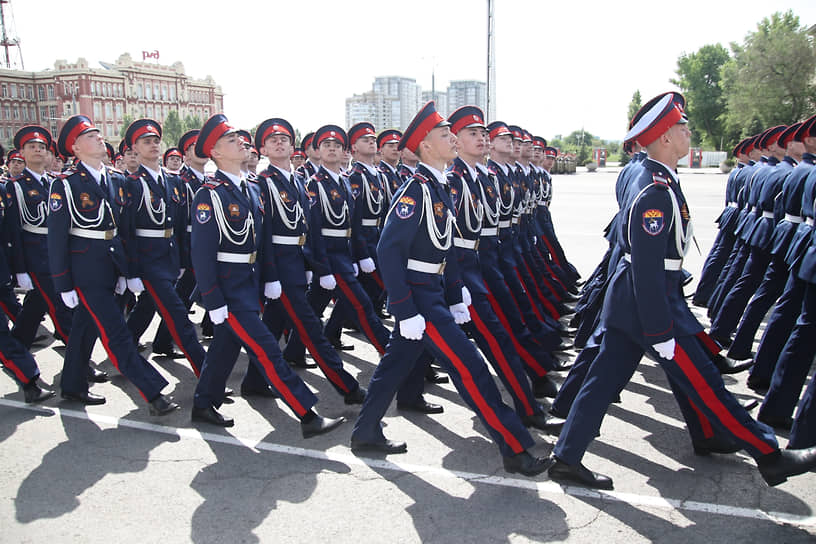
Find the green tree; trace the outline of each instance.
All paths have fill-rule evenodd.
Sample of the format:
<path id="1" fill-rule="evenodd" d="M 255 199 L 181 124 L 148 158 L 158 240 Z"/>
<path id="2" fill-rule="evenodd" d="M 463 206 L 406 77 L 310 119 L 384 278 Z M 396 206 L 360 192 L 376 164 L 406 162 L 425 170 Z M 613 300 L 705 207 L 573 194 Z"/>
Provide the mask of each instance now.
<path id="1" fill-rule="evenodd" d="M 743 44 L 731 43 L 733 58 L 723 66 L 721 75 L 724 95 L 727 103 L 726 126 L 728 140 L 726 149 L 741 136 L 751 134 L 756 126 L 767 127 L 779 124 L 788 124 L 802 119 L 816 107 L 816 87 L 812 85 L 816 72 L 816 46 L 812 37 L 800 23 L 799 18 L 790 11 L 783 13 L 776 13 L 758 23 L 756 31 L 747 34 Z"/>
<path id="2" fill-rule="evenodd" d="M 197 116 L 187 115 L 184 119 L 183 126 L 184 126 L 182 134 L 190 130 L 200 129 L 203 125 L 203 121 Z"/>
<path id="3" fill-rule="evenodd" d="M 162 125 L 162 139 L 165 145 L 165 149 L 176 146 L 179 139 L 185 131 L 177 110 L 170 110 Z"/>
<path id="4" fill-rule="evenodd" d="M 636 89 L 628 106 L 627 123 L 627 133 L 628 131 L 628 125 L 642 106 L 642 100 L 640 90 Z M 622 167 L 630 161 L 630 157 L 621 147 L 620 157 L 619 162 Z M 611 152 L 610 154 L 607 156 L 611 156 Z"/>
<path id="5" fill-rule="evenodd" d="M 686 109 L 689 119 L 689 126 L 692 131 L 692 145 L 701 144 L 720 149 L 724 139 L 724 120 L 726 109 L 726 102 L 720 82 L 722 67 L 730 58 L 727 49 L 720 44 L 703 46 L 696 53 L 684 54 L 678 59 L 677 78 L 670 81 L 681 89 L 686 98 Z"/>
<path id="6" fill-rule="evenodd" d="M 134 120 L 135 120 L 133 116 L 129 114 L 125 114 L 122 120 L 122 125 L 120 129 L 120 139 L 124 139 L 127 130 Z"/>

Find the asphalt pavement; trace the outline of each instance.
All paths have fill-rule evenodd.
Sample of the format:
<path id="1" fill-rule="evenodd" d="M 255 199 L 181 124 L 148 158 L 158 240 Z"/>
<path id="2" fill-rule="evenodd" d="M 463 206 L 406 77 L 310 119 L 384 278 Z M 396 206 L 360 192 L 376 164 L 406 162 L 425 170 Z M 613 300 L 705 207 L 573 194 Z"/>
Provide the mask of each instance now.
<path id="1" fill-rule="evenodd" d="M 816 531 L 816 474 L 801 475 L 775 488 L 767 487 L 747 454 L 695 456 L 663 371 L 645 359 L 622 395 L 622 403 L 612 406 L 584 464 L 615 479 L 615 491 L 599 492 L 556 484 L 543 475 L 531 479 L 505 474 L 498 451 L 473 413 L 466 409 L 451 384 L 427 386 L 426 399 L 444 405 L 444 414 L 431 416 L 402 413 L 393 405 L 384 421 L 386 436 L 408 442 L 407 454 L 371 458 L 353 456 L 348 445 L 357 407 L 348 407 L 317 370 L 298 371 L 319 396 L 318 411 L 327 416 L 345 416 L 349 421 L 333 433 L 308 440 L 301 439 L 298 421 L 280 401 L 241 398 L 221 411 L 237 420 L 231 430 L 191 424 L 190 415 L 195 378 L 187 362 L 146 355 L 171 383 L 167 390 L 183 408 L 166 418 L 152 418 L 136 389 L 115 371 L 99 344 L 92 360 L 114 377 L 111 383 L 94 385 L 92 391 L 108 398 L 106 405 L 85 407 L 55 398 L 37 406 L 24 405 L 21 393 L 9 377 L 0 379 L 0 542 L 213 542 L 554 542 L 813 542 Z M 586 278 L 606 250 L 601 232 L 615 211 L 614 186 L 617 167 L 555 177 L 552 216 L 566 255 Z M 726 176 L 710 169 L 703 171 L 680 170 L 702 254 L 693 248 L 683 265 L 697 276 L 716 233 L 713 221 L 722 209 Z M 354 333 L 343 336 L 355 349 L 341 354 L 349 370 L 366 385 L 379 358 L 373 348 Z M 64 347 L 49 339 L 34 351 L 46 383 L 58 385 Z M 725 384 L 741 399 L 754 398 L 742 374 L 725 377 Z M 556 440 L 536 432 L 535 455 L 548 455 Z M 247 360 L 243 353 L 228 384 L 238 391 Z M 143 341 L 151 341 L 156 321 Z M 192 318 L 200 322 L 201 309 Z"/>

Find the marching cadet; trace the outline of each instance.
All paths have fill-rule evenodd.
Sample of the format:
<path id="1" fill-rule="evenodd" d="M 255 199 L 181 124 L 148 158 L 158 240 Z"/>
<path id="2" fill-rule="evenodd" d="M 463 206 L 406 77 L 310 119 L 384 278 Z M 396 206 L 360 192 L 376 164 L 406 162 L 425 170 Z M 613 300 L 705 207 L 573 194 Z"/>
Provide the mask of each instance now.
<path id="1" fill-rule="evenodd" d="M 183 165 L 183 157 L 181 151 L 176 147 L 170 147 L 165 152 L 163 156 L 163 164 L 166 170 L 172 174 L 178 175 Z"/>
<path id="2" fill-rule="evenodd" d="M 137 171 L 139 167 L 139 163 L 137 155 L 124 138 L 123 138 L 119 145 L 119 152 L 123 155 L 124 166 L 123 173 L 127 176 Z"/>
<path id="3" fill-rule="evenodd" d="M 306 160 L 300 167 L 295 170 L 300 179 L 304 185 L 312 176 L 316 174 L 320 164 L 320 158 L 318 150 L 314 148 L 312 144 L 314 136 L 314 132 L 308 132 L 303 138 L 301 142 L 301 146 L 306 156 Z"/>
<path id="4" fill-rule="evenodd" d="M 86 116 L 78 115 L 70 118 L 60 132 L 58 146 L 61 154 L 78 158 L 75 169 L 52 181 L 49 201 L 48 230 L 49 257 L 54 285 L 67 307 L 74 308 L 71 337 L 68 343 L 61 380 L 61 397 L 88 405 L 105 403 L 105 397 L 88 392 L 88 363 L 97 332 L 113 366 L 136 386 L 149 405 L 150 415 L 165 415 L 179 408 L 160 392 L 169 383 L 139 354 L 113 294 L 125 292 L 128 263 L 118 228 L 127 197 L 121 175 L 104 168 L 102 158 L 106 152 L 100 132 Z"/>
<path id="5" fill-rule="evenodd" d="M 20 175 L 25 168 L 25 159 L 18 149 L 9 150 L 6 160 L 7 173 L 6 176 L 6 181 L 13 179 Z"/>
<path id="6" fill-rule="evenodd" d="M 314 360 L 332 385 L 343 396 L 345 404 L 362 404 L 366 391 L 343 367 L 342 361 L 323 333 L 321 322 L 308 303 L 306 297 L 306 257 L 303 249 L 308 233 L 306 214 L 309 204 L 302 185 L 289 169 L 289 159 L 295 132 L 290 123 L 284 119 L 272 118 L 261 123 L 256 131 L 255 144 L 268 159 L 271 165 L 257 177 L 267 208 L 264 218 L 265 261 L 272 274 L 265 278 L 264 295 L 268 299 L 264 313 L 264 321 L 278 338 L 283 331 L 287 316 Z M 242 385 L 242 395 L 254 393 Z"/>
<path id="7" fill-rule="evenodd" d="M 547 470 L 548 462 L 527 452 L 534 442 L 521 420 L 512 409 L 504 404 L 482 358 L 458 325 L 470 319 L 467 307 L 462 301 L 462 284 L 457 272 L 444 276 L 445 263 L 455 270 L 457 261 L 453 255 L 447 260 L 452 246 L 455 220 L 450 199 L 445 188 L 442 169 L 456 157 L 455 138 L 451 133 L 446 120 L 437 113 L 433 102 L 428 102 L 415 117 L 404 134 L 399 145 L 415 152 L 421 161 L 413 178 L 403 185 L 389 211 L 378 247 L 378 254 L 389 299 L 389 309 L 397 322 L 387 349 L 376 370 L 351 438 L 352 452 L 374 451 L 385 453 L 407 452 L 407 444 L 386 439 L 382 432 L 381 420 L 399 387 L 425 349 L 430 350 L 447 369 L 460 395 L 480 418 L 501 450 L 505 470 L 531 476 Z"/>
<path id="8" fill-rule="evenodd" d="M 458 155 L 448 170 L 447 179 L 457 223 L 457 235 L 453 239 L 454 253 L 463 283 L 463 301 L 468 308 L 472 320 L 461 326 L 476 342 L 513 398 L 516 411 L 525 424 L 549 432 L 557 433 L 564 421 L 547 417 L 543 408 L 535 399 L 523 366 L 509 336 L 491 308 L 477 254 L 485 211 L 481 196 L 482 189 L 478 180 L 477 162 L 483 158 L 487 149 L 487 134 L 482 110 L 474 106 L 463 106 L 452 113 L 448 119 L 451 131 L 457 138 Z"/>
<path id="9" fill-rule="evenodd" d="M 51 178 L 45 172 L 46 151 L 52 139 L 46 128 L 29 124 L 15 133 L 14 142 L 25 160 L 23 172 L 6 183 L 7 203 L 7 225 L 11 239 L 12 267 L 15 271 L 18 286 L 28 292 L 15 322 L 12 334 L 26 349 L 30 349 L 43 316 L 47 313 L 54 324 L 55 336 L 67 344 L 71 329 L 72 312 L 65 306 L 55 290 L 49 266 L 47 236 L 48 198 Z"/>
<path id="10" fill-rule="evenodd" d="M 398 148 L 402 133 L 394 129 L 389 129 L 381 132 L 377 137 L 377 146 L 380 152 L 381 158 L 378 168 L 385 178 L 385 187 L 387 198 L 387 203 L 389 206 L 392 199 L 402 182 L 397 170 L 399 166 L 400 152 Z"/>
<path id="11" fill-rule="evenodd" d="M 588 446 L 597 434 L 609 404 L 628 382 L 644 354 L 649 351 L 698 409 L 756 459 L 760 473 L 769 485 L 777 485 L 789 477 L 816 468 L 816 449 L 781 451 L 770 428 L 753 420 L 725 388 L 721 376 L 696 337 L 702 328 L 689 309 L 682 292 L 682 260 L 691 242 L 690 213 L 674 170 L 679 159 L 688 153 L 690 136 L 685 115 L 679 102 L 673 99 L 675 92 L 656 97 L 625 139 L 634 138 L 648 150 L 641 174 L 643 189 L 631 198 L 621 224 L 620 234 L 624 241 L 625 257 L 620 263 L 606 295 L 602 325 L 606 328 L 600 350 L 583 383 L 553 452 L 553 465 L 549 470 L 550 478 L 610 490 L 614 485 L 610 478 L 590 471 L 580 463 Z"/>
<path id="12" fill-rule="evenodd" d="M 295 147 L 290 157 L 290 165 L 292 171 L 297 171 L 306 161 L 307 157 L 302 147 Z"/>
<path id="13" fill-rule="evenodd" d="M 226 381 L 237 359 L 241 345 L 251 354 L 250 362 L 261 366 L 264 377 L 300 420 L 303 438 L 308 438 L 331 431 L 346 420 L 342 417 L 335 419 L 321 417 L 313 408 L 318 399 L 283 360 L 276 339 L 259 318 L 262 272 L 256 261 L 263 239 L 262 217 L 265 206 L 256 185 L 240 178 L 241 166 L 246 160 L 247 149 L 224 115 L 216 114 L 203 125 L 194 148 L 199 157 L 210 157 L 218 168 L 214 175 L 196 194 L 193 207 L 192 260 L 203 303 L 216 327 L 215 333 L 196 388 L 192 419 L 226 427 L 234 425 L 234 421 L 217 412 L 224 399 Z M 258 262 L 265 262 L 262 254 Z"/>
<path id="14" fill-rule="evenodd" d="M 348 314 L 379 353 L 384 354 L 389 332 L 375 313 L 371 300 L 356 278 L 357 265 L 352 256 L 352 246 L 361 243 L 351 238 L 359 237 L 361 233 L 351 228 L 355 202 L 347 179 L 340 171 L 348 138 L 344 130 L 336 125 L 325 125 L 316 131 L 311 145 L 320 152 L 321 165 L 317 172 L 308 182 L 306 187 L 310 200 L 309 219 L 310 234 L 308 240 L 312 266 L 317 282 L 313 282 L 309 294 L 309 301 L 316 315 L 321 315 L 332 296 L 351 310 Z M 302 340 L 293 335 L 284 352 L 288 361 L 301 361 L 303 357 Z"/>
<path id="15" fill-rule="evenodd" d="M 404 182 L 411 178 L 415 173 L 419 160 L 419 159 L 415 153 L 406 147 L 402 147 L 400 151 L 400 164 L 398 168 L 398 173 L 402 180 Z"/>
<path id="16" fill-rule="evenodd" d="M 128 327 L 137 341 L 148 327 L 156 310 L 166 324 L 173 339 L 189 362 L 194 372 L 198 376 L 206 353 L 199 342 L 195 329 L 189 319 L 186 307 L 175 290 L 175 283 L 184 271 L 181 267 L 181 257 L 185 252 L 187 216 L 186 189 L 177 176 L 169 174 L 160 165 L 161 126 L 152 119 L 140 119 L 133 122 L 126 131 L 125 142 L 137 153 L 140 164 L 139 169 L 127 178 L 128 197 L 129 201 L 123 221 L 129 221 L 129 235 L 125 240 L 130 259 L 127 283 L 130 290 L 139 296 L 139 300 L 127 319 Z M 174 352 L 160 353 L 154 345 L 154 353 L 175 356 Z"/>
<path id="17" fill-rule="evenodd" d="M 39 384 L 40 373 L 34 358 L 25 346 L 9 333 L 8 326 L 8 321 L 4 313 L 0 313 L 0 360 L 7 372 L 22 386 L 25 403 L 41 402 L 54 396 L 54 392 L 44 388 Z M 11 283 L 11 275 L 6 256 L 4 251 L 0 250 L 0 284 L 7 285 Z M 5 200 L 0 194 L 0 225 L 4 225 L 5 219 Z"/>

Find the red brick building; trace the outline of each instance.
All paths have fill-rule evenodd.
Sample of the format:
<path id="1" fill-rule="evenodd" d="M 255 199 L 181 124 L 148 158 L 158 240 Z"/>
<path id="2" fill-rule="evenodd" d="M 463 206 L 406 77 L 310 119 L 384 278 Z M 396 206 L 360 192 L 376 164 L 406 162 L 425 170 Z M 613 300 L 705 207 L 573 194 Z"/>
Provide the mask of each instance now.
<path id="1" fill-rule="evenodd" d="M 176 111 L 182 120 L 189 116 L 196 117 L 203 122 L 212 114 L 223 110 L 223 91 L 209 75 L 203 80 L 186 76 L 182 62 L 166 65 L 135 61 L 126 52 L 112 64 L 100 62 L 100 68 L 91 68 L 87 60 L 80 58 L 75 64 L 57 59 L 53 69 L 35 72 L 0 69 L 0 142 L 9 150 L 15 132 L 24 125 L 35 123 L 47 127 L 55 137 L 66 119 L 78 113 L 88 115 L 100 129 L 105 139 L 117 146 L 124 117 L 128 115 L 132 118 L 148 117 L 163 123 L 170 111 Z"/>

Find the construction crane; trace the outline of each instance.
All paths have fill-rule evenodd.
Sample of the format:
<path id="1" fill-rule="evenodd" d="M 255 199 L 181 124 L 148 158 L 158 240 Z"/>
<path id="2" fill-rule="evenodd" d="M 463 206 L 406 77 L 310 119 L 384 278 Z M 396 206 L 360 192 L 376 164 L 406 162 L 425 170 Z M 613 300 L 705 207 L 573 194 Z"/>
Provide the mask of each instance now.
<path id="1" fill-rule="evenodd" d="M 4 55 L 4 68 L 11 69 L 17 68 L 16 62 L 12 62 L 12 57 L 9 50 L 16 47 L 17 53 L 19 59 L 20 69 L 24 69 L 24 65 L 19 37 L 13 36 L 14 32 L 13 23 L 13 12 L 11 11 L 10 0 L 0 0 L 0 45 L 3 49 Z M 9 4 L 10 17 L 11 23 L 10 28 L 7 28 L 5 4 Z"/>

